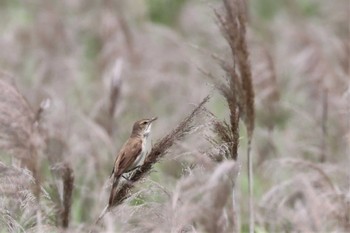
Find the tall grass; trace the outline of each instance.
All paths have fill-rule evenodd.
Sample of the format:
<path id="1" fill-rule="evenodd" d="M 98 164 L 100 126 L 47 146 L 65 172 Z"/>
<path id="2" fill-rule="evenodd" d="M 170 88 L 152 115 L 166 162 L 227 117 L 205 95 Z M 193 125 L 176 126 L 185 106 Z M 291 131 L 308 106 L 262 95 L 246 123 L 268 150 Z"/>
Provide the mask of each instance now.
<path id="1" fill-rule="evenodd" d="M 20 2 L 2 2 L 0 12 L 0 228 L 1 232 L 257 232 L 350 232 L 348 152 L 349 148 L 349 53 L 348 2 L 319 0 L 277 2 L 252 0 L 248 3 L 240 0 L 211 1 L 209 6 L 200 1 L 174 1 L 174 8 L 154 1 L 137 1 L 137 5 L 126 1 L 73 1 L 45 2 L 39 0 Z M 96 219 L 107 204 L 110 183 L 108 179 L 117 152 L 130 133 L 132 123 L 138 119 L 155 115 L 160 118 L 152 127 L 152 141 L 146 163 L 129 177 L 130 181 L 121 182 L 114 204 L 96 224 Z M 187 44 L 193 44 L 201 50 L 193 50 Z"/>

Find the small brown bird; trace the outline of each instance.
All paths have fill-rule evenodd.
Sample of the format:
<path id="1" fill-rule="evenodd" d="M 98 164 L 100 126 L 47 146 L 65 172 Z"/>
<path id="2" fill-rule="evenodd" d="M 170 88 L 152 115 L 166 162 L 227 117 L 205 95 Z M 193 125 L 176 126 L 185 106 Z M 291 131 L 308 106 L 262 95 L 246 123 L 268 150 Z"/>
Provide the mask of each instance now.
<path id="1" fill-rule="evenodd" d="M 146 146 L 148 141 L 152 123 L 158 118 L 156 117 L 149 119 L 144 119 L 137 121 L 134 123 L 131 135 L 124 145 L 122 147 L 115 161 L 111 176 L 113 176 L 113 184 L 110 195 L 109 200 L 108 206 L 111 207 L 113 203 L 116 193 L 120 177 L 125 173 L 127 173 L 137 168 L 142 165 L 146 156 Z"/>

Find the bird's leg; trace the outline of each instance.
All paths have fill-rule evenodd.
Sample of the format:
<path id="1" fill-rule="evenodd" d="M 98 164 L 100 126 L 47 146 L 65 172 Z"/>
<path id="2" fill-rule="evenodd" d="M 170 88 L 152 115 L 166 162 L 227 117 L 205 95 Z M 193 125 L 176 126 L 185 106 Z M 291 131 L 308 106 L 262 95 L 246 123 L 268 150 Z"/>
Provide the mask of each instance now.
<path id="1" fill-rule="evenodd" d="M 130 171 L 132 171 L 131 176 L 132 176 L 138 171 L 140 171 L 142 166 L 140 165 L 137 166 Z"/>
<path id="2" fill-rule="evenodd" d="M 131 175 L 126 176 L 122 175 L 122 176 L 126 181 L 126 183 L 132 184 L 133 183 L 130 179 Z"/>
<path id="3" fill-rule="evenodd" d="M 128 178 L 123 175 L 121 176 L 126 180 L 130 182 L 129 178 Z"/>
<path id="4" fill-rule="evenodd" d="M 130 170 L 129 172 L 131 172 L 140 168 L 142 166 L 140 165 L 139 165 L 135 167 Z"/>
<path id="5" fill-rule="evenodd" d="M 131 175 L 127 175 L 129 176 L 127 177 L 124 175 L 122 175 L 123 178 L 129 182 L 130 182 L 132 181 L 128 178 L 132 177 L 132 176 L 134 173 L 134 171 L 142 167 L 141 166 L 140 164 L 139 166 L 137 166 L 128 171 L 127 173 Z"/>

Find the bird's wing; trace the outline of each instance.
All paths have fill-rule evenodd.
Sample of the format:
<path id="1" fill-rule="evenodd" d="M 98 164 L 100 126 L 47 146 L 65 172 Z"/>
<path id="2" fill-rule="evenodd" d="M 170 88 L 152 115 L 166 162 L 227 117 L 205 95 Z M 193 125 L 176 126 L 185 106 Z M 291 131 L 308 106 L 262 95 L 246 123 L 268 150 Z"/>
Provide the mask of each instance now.
<path id="1" fill-rule="evenodd" d="M 119 154 L 116 159 L 112 173 L 114 177 L 113 184 L 110 195 L 108 207 L 114 206 L 113 205 L 116 193 L 116 189 L 118 185 L 120 176 L 131 166 L 140 154 L 142 149 L 142 143 L 141 139 L 137 140 L 128 140 L 123 146 Z"/>
<path id="2" fill-rule="evenodd" d="M 119 177 L 120 176 L 130 168 L 140 154 L 142 149 L 142 143 L 141 139 L 137 140 L 131 140 L 126 143 L 120 153 L 115 164 L 114 170 L 115 176 Z"/>
<path id="3" fill-rule="evenodd" d="M 126 144 L 128 143 L 126 142 L 122 147 L 122 148 L 119 153 L 116 157 L 114 163 L 113 162 L 113 167 L 112 171 L 110 175 L 110 178 L 113 176 L 116 169 L 117 164 L 118 160 L 118 157 L 120 160 L 119 156 L 120 158 L 124 152 Z"/>

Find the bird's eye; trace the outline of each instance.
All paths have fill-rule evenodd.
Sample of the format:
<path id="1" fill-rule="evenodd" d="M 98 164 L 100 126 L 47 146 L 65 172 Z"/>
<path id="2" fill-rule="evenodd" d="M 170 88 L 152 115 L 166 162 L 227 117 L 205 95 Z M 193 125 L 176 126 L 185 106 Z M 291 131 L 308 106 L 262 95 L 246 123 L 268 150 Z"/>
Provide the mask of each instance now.
<path id="1" fill-rule="evenodd" d="M 145 121 L 141 123 L 143 124 L 141 125 L 146 125 L 147 123 L 147 121 Z"/>

